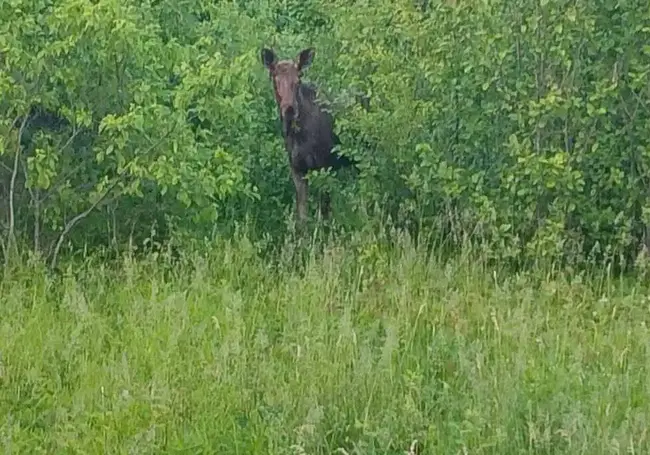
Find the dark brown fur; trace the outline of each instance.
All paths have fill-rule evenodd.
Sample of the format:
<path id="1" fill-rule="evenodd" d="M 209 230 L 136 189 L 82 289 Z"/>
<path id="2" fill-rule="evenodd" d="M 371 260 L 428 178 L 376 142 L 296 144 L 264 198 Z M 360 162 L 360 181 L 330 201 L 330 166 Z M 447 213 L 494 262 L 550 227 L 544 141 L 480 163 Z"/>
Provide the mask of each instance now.
<path id="1" fill-rule="evenodd" d="M 289 159 L 290 169 L 296 192 L 296 213 L 299 221 L 304 221 L 307 217 L 308 184 L 306 178 L 307 171 L 331 167 L 335 170 L 353 164 L 349 159 L 335 154 L 331 149 L 340 142 L 334 131 L 334 121 L 331 115 L 320 107 L 316 101 L 316 89 L 301 82 L 301 73 L 312 61 L 314 53 L 312 49 L 306 49 L 299 53 L 296 60 L 278 60 L 274 51 L 266 48 L 261 50 L 261 61 L 269 71 L 273 85 L 282 125 L 282 132 Z M 321 196 L 321 214 L 325 217 L 329 217 L 330 205 L 330 195 L 325 191 Z"/>

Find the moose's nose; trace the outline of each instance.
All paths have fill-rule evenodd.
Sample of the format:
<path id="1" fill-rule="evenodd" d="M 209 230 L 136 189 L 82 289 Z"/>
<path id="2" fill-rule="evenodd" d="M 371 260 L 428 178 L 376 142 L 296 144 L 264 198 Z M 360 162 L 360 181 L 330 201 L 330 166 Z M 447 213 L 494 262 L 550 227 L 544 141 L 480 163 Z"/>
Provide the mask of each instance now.
<path id="1" fill-rule="evenodd" d="M 293 105 L 287 105 L 282 107 L 283 117 L 288 120 L 293 119 L 295 112 Z"/>

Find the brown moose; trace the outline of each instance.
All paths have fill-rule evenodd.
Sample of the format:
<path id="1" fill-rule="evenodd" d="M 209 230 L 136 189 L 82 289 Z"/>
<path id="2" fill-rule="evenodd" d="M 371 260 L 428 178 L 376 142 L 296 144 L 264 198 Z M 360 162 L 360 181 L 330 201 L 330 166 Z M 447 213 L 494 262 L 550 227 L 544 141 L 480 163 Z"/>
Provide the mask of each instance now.
<path id="1" fill-rule="evenodd" d="M 316 88 L 301 81 L 302 71 L 312 63 L 314 55 L 313 49 L 309 48 L 300 52 L 295 60 L 279 60 L 272 49 L 262 48 L 261 59 L 271 78 L 279 111 L 285 145 L 288 155 L 291 173 L 296 193 L 296 214 L 299 222 L 304 222 L 307 217 L 308 184 L 306 177 L 308 171 L 330 167 L 335 170 L 355 164 L 349 159 L 336 153 L 333 149 L 340 141 L 334 131 L 334 121 L 332 116 L 318 105 L 316 99 Z M 320 202 L 320 211 L 324 218 L 329 217 L 330 207 L 330 193 L 322 192 Z"/>

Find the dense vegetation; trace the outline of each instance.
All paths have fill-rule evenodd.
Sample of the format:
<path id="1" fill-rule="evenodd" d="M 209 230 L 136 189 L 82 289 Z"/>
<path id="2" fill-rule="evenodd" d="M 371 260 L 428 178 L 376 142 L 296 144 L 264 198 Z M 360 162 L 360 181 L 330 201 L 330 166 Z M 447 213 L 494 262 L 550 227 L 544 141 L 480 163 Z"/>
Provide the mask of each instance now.
<path id="1" fill-rule="evenodd" d="M 231 228 L 237 221 L 254 220 L 260 231 L 275 236 L 282 232 L 293 196 L 279 133 L 271 87 L 258 56 L 262 45 L 274 46 L 286 57 L 309 45 L 317 49 L 316 59 L 305 77 L 316 82 L 337 117 L 344 152 L 362 159 L 362 176 L 334 183 L 323 175 L 314 176 L 314 185 L 334 185 L 339 196 L 333 205 L 343 229 L 357 230 L 384 214 L 401 228 L 433 230 L 453 240 L 472 240 L 496 257 L 524 259 L 542 256 L 573 261 L 632 261 L 649 240 L 650 196 L 648 177 L 650 129 L 650 13 L 644 0 L 600 1 L 541 1 L 427 2 L 410 0 L 242 2 L 172 1 L 6 0 L 0 8 L 0 124 L 2 249 L 6 256 L 18 244 L 52 259 L 59 239 L 67 251 L 167 239 L 173 233 L 199 239 Z"/>
<path id="2" fill-rule="evenodd" d="M 0 441 L 3 451 L 23 453 L 404 453 L 416 438 L 423 453 L 646 453 L 650 422 L 648 291 L 643 282 L 612 277 L 611 269 L 645 277 L 650 236 L 650 3 L 640 0 L 211 0 L 4 0 L 0 2 L 0 252 L 5 266 L 0 288 Z M 294 198 L 270 83 L 258 56 L 262 46 L 273 47 L 286 58 L 311 45 L 316 58 L 304 77 L 315 84 L 335 115 L 343 153 L 359 159 L 359 175 L 312 174 L 310 185 L 332 188 L 334 221 L 318 222 L 312 201 L 312 236 L 295 236 L 290 224 Z"/>

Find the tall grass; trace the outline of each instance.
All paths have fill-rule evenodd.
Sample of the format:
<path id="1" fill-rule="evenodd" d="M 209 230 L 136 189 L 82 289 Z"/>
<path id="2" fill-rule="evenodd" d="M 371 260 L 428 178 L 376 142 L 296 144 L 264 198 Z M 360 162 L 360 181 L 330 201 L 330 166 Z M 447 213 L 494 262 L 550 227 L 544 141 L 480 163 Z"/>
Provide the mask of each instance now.
<path id="1" fill-rule="evenodd" d="M 91 258 L 56 277 L 35 266 L 25 266 L 0 285 L 0 445 L 4 453 L 59 453 L 326 454 L 404 454 L 413 443 L 421 454 L 574 454 L 649 453 L 650 404 L 649 299 L 645 287 L 606 278 L 537 273 L 505 275 L 489 270 L 474 250 L 445 261 L 415 249 L 406 237 L 389 244 L 367 240 L 348 247 L 332 242 L 297 265 L 297 252 L 288 247 L 273 260 L 263 258 L 256 246 L 244 237 L 232 242 L 220 242 L 203 254 L 190 254 L 176 263 L 161 256 L 136 260 L 127 258 L 118 266 L 109 266 Z"/>

